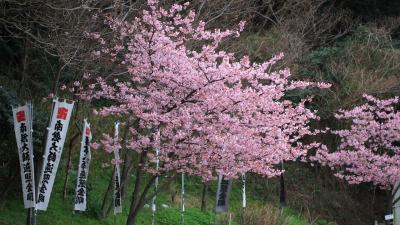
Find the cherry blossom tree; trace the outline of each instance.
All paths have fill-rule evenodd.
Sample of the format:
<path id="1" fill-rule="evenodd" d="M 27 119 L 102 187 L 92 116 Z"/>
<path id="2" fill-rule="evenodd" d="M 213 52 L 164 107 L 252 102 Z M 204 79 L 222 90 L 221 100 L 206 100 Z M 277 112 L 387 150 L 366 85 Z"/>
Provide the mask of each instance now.
<path id="1" fill-rule="evenodd" d="M 175 4 L 167 9 L 160 6 L 157 1 L 148 0 L 148 8 L 130 22 L 106 17 L 105 22 L 110 29 L 111 37 L 88 31 L 87 36 L 97 41 L 99 49 L 93 53 L 95 57 L 108 58 L 124 70 L 117 75 L 99 74 L 86 76 L 85 84 L 77 84 L 77 88 L 81 89 L 80 98 L 90 100 L 101 99 L 111 103 L 106 107 L 101 108 L 96 112 L 101 116 L 117 116 L 134 121 L 129 128 L 130 136 L 125 142 L 127 148 L 138 153 L 139 160 L 129 216 L 126 224 L 134 224 L 137 213 L 147 200 L 146 196 L 154 179 L 169 171 L 199 176 L 206 180 L 210 180 L 221 174 L 229 177 L 233 177 L 250 172 L 272 177 L 281 174 L 279 164 L 283 161 L 295 160 L 306 154 L 309 149 L 320 147 L 319 143 L 301 143 L 302 138 L 319 132 L 310 128 L 310 120 L 317 120 L 316 112 L 306 108 L 304 104 L 312 98 L 307 98 L 295 103 L 285 98 L 285 93 L 294 89 L 315 88 L 328 88 L 329 84 L 290 80 L 290 69 L 278 69 L 277 62 L 283 58 L 282 53 L 265 62 L 252 64 L 247 56 L 237 59 L 233 54 L 221 50 L 220 45 L 223 40 L 237 36 L 244 29 L 244 21 L 234 30 L 207 30 L 204 22 L 195 20 L 195 13 L 187 8 L 188 4 Z M 111 152 L 116 143 L 105 133 L 101 144 L 106 150 Z M 159 149 L 160 168 L 158 172 L 154 169 L 155 149 Z M 143 188 L 141 178 L 144 171 L 153 176 Z"/>
<path id="2" fill-rule="evenodd" d="M 391 188 L 400 178 L 400 112 L 396 109 L 396 105 L 400 102 L 398 97 L 385 100 L 381 100 L 369 95 L 363 95 L 367 102 L 350 110 L 341 110 L 334 116 L 338 119 L 352 122 L 348 129 L 331 131 L 340 137 L 341 141 L 337 151 L 330 152 L 325 146 L 318 151 L 314 159 L 337 170 L 336 176 L 345 180 L 352 184 L 367 183 L 371 183 L 385 189 Z"/>

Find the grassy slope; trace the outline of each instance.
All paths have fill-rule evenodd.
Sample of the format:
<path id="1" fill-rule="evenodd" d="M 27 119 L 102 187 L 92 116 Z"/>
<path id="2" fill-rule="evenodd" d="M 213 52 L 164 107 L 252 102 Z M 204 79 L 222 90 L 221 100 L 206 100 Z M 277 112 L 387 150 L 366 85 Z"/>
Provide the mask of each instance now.
<path id="1" fill-rule="evenodd" d="M 98 220 L 98 212 L 101 206 L 102 195 L 107 187 L 110 174 L 111 174 L 110 167 L 106 168 L 101 168 L 99 160 L 94 160 L 91 165 L 89 179 L 90 190 L 88 200 L 88 211 L 81 214 L 72 214 L 74 188 L 76 180 L 76 171 L 73 171 L 69 181 L 68 192 L 68 197 L 64 202 L 62 199 L 62 189 L 65 165 L 60 164 L 60 168 L 53 191 L 48 210 L 45 212 L 39 212 L 37 218 L 37 225 L 61 225 L 72 224 L 77 225 L 114 224 L 114 218 L 117 224 L 124 224 L 126 219 L 128 208 L 127 202 L 124 202 L 124 211 L 122 215 L 112 216 L 105 220 Z M 208 211 L 204 213 L 200 211 L 200 196 L 202 186 L 199 179 L 191 177 L 186 179 L 186 202 L 185 225 L 198 225 L 215 224 L 216 221 L 221 224 L 226 224 L 220 221 L 226 220 L 226 215 L 219 216 L 215 219 L 215 215 L 212 211 L 216 187 L 216 182 L 211 183 L 208 199 Z M 8 200 L 0 206 L 0 225 L 19 225 L 25 224 L 26 215 L 19 190 L 9 194 Z M 177 196 L 174 203 L 171 202 L 170 191 L 164 190 L 157 198 L 158 205 L 157 218 L 157 224 L 167 225 L 168 224 L 179 224 L 180 218 L 179 201 L 179 196 Z M 231 199 L 231 207 L 233 218 L 233 224 L 239 224 L 234 221 L 239 221 L 239 215 L 241 200 L 241 189 L 239 181 L 234 183 Z M 309 223 L 303 219 L 295 212 L 289 209 L 284 212 L 286 224 L 293 225 L 305 225 Z M 259 208 L 265 205 L 258 197 L 257 192 L 248 186 L 248 202 L 249 208 Z M 138 225 L 147 225 L 151 223 L 151 211 L 149 207 L 145 207 L 140 213 L 138 220 Z M 175 183 L 174 191 L 178 190 L 179 183 Z M 166 204 L 170 208 L 163 208 L 160 204 Z M 276 210 L 272 206 L 271 209 Z"/>

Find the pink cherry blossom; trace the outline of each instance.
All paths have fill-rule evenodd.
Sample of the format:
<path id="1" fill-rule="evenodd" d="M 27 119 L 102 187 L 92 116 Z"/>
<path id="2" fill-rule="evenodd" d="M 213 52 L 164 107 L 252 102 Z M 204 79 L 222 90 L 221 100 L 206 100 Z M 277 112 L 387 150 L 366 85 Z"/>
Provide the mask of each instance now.
<path id="1" fill-rule="evenodd" d="M 90 142 L 90 147 L 94 150 L 95 150 L 99 149 L 100 145 L 100 144 L 96 142 L 92 142 L 91 144 Z"/>
<path id="2" fill-rule="evenodd" d="M 342 139 L 337 151 L 331 152 L 326 148 L 322 148 L 313 159 L 338 170 L 337 177 L 347 180 L 350 184 L 357 184 L 365 182 L 369 182 L 374 184 L 383 188 L 390 188 L 400 177 L 400 149 L 398 141 L 400 140 L 400 114 L 395 107 L 399 102 L 399 98 L 397 97 L 385 100 L 381 100 L 369 95 L 363 95 L 367 102 L 350 110 L 341 110 L 336 114 L 336 118 L 343 120 L 347 120 L 352 122 L 350 128 L 341 130 L 331 131 Z"/>
<path id="3" fill-rule="evenodd" d="M 248 172 L 252 172 L 267 176 L 275 176 L 281 173 L 279 165 L 282 161 L 295 160 L 305 155 L 309 149 L 322 147 L 319 143 L 304 144 L 300 141 L 305 137 L 316 134 L 310 127 L 310 121 L 319 119 L 314 112 L 306 108 L 305 104 L 310 98 L 304 99 L 298 103 L 283 99 L 288 90 L 310 88 L 308 87 L 329 88 L 329 84 L 300 81 L 291 81 L 289 69 L 274 70 L 274 65 L 284 57 L 282 53 L 263 63 L 252 63 L 247 56 L 238 59 L 231 53 L 220 50 L 220 42 L 236 36 L 244 29 L 244 21 L 236 28 L 229 30 L 207 30 L 205 22 L 195 22 L 195 12 L 187 12 L 187 4 L 177 4 L 168 9 L 162 8 L 157 1 L 149 0 L 147 9 L 138 17 L 129 22 L 107 17 L 104 21 L 110 29 L 112 38 L 104 38 L 91 31 L 86 35 L 97 42 L 100 57 L 108 58 L 125 70 L 124 74 L 115 76 L 92 74 L 85 82 L 84 92 L 79 93 L 80 98 L 88 100 L 99 99 L 108 99 L 114 104 L 97 110 L 100 116 L 118 116 L 138 121 L 138 128 L 129 128 L 131 134 L 126 143 L 127 147 L 138 152 L 146 151 L 149 161 L 154 161 L 154 150 L 159 149 L 160 171 L 177 171 L 199 176 L 206 180 L 215 178 L 218 173 L 231 177 Z M 105 150 L 109 152 L 115 147 L 112 138 L 105 134 L 101 143 Z M 153 164 L 148 164 L 148 172 L 154 172 Z"/>
<path id="4" fill-rule="evenodd" d="M 118 165 L 123 163 L 125 161 L 122 160 L 112 159 L 111 162 L 112 165 Z"/>

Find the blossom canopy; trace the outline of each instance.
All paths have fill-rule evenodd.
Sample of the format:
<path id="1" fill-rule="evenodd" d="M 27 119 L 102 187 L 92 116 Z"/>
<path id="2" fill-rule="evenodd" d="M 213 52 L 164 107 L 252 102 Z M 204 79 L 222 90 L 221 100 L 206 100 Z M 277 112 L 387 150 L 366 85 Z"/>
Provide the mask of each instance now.
<path id="1" fill-rule="evenodd" d="M 308 135 L 314 135 L 316 131 L 312 131 L 309 124 L 310 120 L 318 119 L 315 112 L 305 107 L 305 103 L 311 99 L 307 98 L 295 103 L 284 98 L 287 91 L 300 88 L 328 88 L 329 84 L 300 81 L 291 81 L 289 68 L 277 70 L 277 63 L 284 55 L 279 54 L 267 61 L 260 63 L 252 63 L 247 56 L 237 59 L 233 54 L 221 50 L 221 42 L 226 39 L 239 36 L 244 27 L 244 21 L 234 30 L 207 30 L 205 22 L 195 20 L 195 13 L 187 9 L 188 4 L 176 4 L 167 9 L 162 8 L 157 1 L 149 0 L 147 9 L 130 22 L 107 17 L 105 21 L 111 30 L 111 38 L 105 38 L 99 33 L 89 31 L 88 36 L 97 41 L 99 48 L 93 56 L 108 58 L 126 71 L 117 76 L 99 75 L 86 76 L 84 92 L 80 92 L 80 97 L 87 100 L 105 99 L 113 104 L 98 110 L 99 115 L 104 116 L 116 115 L 137 121 L 137 126 L 130 126 L 130 137 L 127 141 L 127 147 L 141 153 L 145 152 L 150 161 L 154 159 L 154 148 L 159 149 L 161 165 L 160 170 L 183 172 L 209 179 L 221 174 L 231 177 L 244 173 L 252 172 L 267 176 L 277 176 L 281 171 L 275 166 L 286 160 L 294 160 L 306 154 L 310 148 L 319 147 L 318 143 L 305 144 L 300 141 Z M 112 139 L 105 135 L 103 146 L 112 147 Z M 149 172 L 155 172 L 149 165 Z"/>

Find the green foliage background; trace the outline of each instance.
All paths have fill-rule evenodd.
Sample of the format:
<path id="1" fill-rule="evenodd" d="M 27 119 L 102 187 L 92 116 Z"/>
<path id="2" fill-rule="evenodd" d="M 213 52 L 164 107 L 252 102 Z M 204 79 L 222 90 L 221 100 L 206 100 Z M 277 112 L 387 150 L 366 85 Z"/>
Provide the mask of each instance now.
<path id="1" fill-rule="evenodd" d="M 223 48 L 240 56 L 246 54 L 254 61 L 261 62 L 279 52 L 285 52 L 285 58 L 277 67 L 289 67 L 295 79 L 330 82 L 333 88 L 324 92 L 313 90 L 289 93 L 286 97 L 295 101 L 306 95 L 314 95 L 314 101 L 307 106 L 317 110 L 322 120 L 312 126 L 338 128 L 348 125 L 336 121 L 333 116 L 339 108 L 350 108 L 363 102 L 362 94 L 366 93 L 385 98 L 400 95 L 400 1 L 346 0 L 328 1 L 320 5 L 321 0 L 263 0 L 208 1 L 205 5 L 201 0 L 193 0 L 192 8 L 200 11 L 199 18 L 208 21 L 208 27 L 230 28 L 241 19 L 248 20 L 247 28 L 239 38 L 225 42 Z M 50 93 L 57 92 L 58 96 L 73 99 L 69 92 L 60 90 L 61 83 L 71 87 L 73 81 L 80 80 L 85 71 L 106 74 L 119 71 L 114 65 L 100 61 L 93 61 L 87 55 L 92 46 L 88 44 L 82 49 L 69 49 L 83 42 L 81 35 L 85 26 L 99 26 L 89 17 L 77 17 L 88 11 L 56 11 L 37 2 L 28 0 L 23 4 L 11 1 L 1 3 L 0 24 L 0 122 L 0 225 L 25 224 L 26 214 L 22 204 L 18 160 L 12 122 L 11 106 L 30 101 L 34 104 L 34 136 L 35 158 L 41 157 L 43 140 L 51 106 L 50 101 L 45 99 Z M 240 182 L 235 182 L 231 198 L 231 210 L 234 224 L 255 225 L 265 223 L 262 219 L 267 217 L 271 224 L 301 225 L 306 224 L 330 225 L 337 224 L 349 225 L 372 224 L 374 220 L 383 220 L 383 216 L 391 210 L 388 204 L 390 193 L 380 190 L 369 184 L 351 186 L 333 177 L 331 169 L 295 162 L 285 164 L 285 173 L 288 207 L 281 213 L 277 207 L 279 200 L 279 180 L 250 175 L 248 182 L 249 208 L 243 213 L 241 209 Z M 72 136 L 79 134 L 82 118 L 87 115 L 93 125 L 94 139 L 99 139 L 102 133 L 112 133 L 113 119 L 100 119 L 92 114 L 92 109 L 109 103 L 100 100 L 95 102 L 81 102 L 72 122 L 53 192 L 49 210 L 38 214 L 38 224 L 115 224 L 113 215 L 103 221 L 98 218 L 101 203 L 111 172 L 110 161 L 111 155 L 95 150 L 89 177 L 89 201 L 88 211 L 82 214 L 72 214 L 72 200 L 76 178 L 76 169 L 79 152 L 79 141 L 71 141 Z M 210 185 L 208 208 L 206 212 L 199 211 L 202 183 L 198 178 L 190 177 L 187 182 L 187 209 L 184 224 L 227 224 L 228 214 L 216 216 L 212 213 L 216 188 L 215 182 Z M 180 224 L 179 201 L 172 202 L 171 193 L 179 190 L 179 181 L 175 180 L 171 188 L 163 190 L 158 197 L 159 206 L 166 203 L 170 208 L 159 207 L 157 214 L 157 224 Z M 70 149 L 72 153 L 72 171 L 68 184 L 66 201 L 62 200 L 63 182 L 67 160 L 67 153 Z M 150 224 L 151 212 L 149 208 L 145 208 L 139 213 L 138 224 Z M 339 141 L 335 135 L 319 139 L 333 150 Z M 115 217 L 117 224 L 125 224 L 129 202 L 125 200 L 123 214 Z M 96 7 L 107 8 L 107 3 L 101 2 Z M 48 17 L 54 24 L 42 23 Z M 71 8 L 81 1 L 71 1 Z M 169 4 L 176 1 L 171 0 L 164 3 Z M 139 6 L 144 2 L 136 1 Z M 58 1 L 49 1 L 56 5 Z"/>

